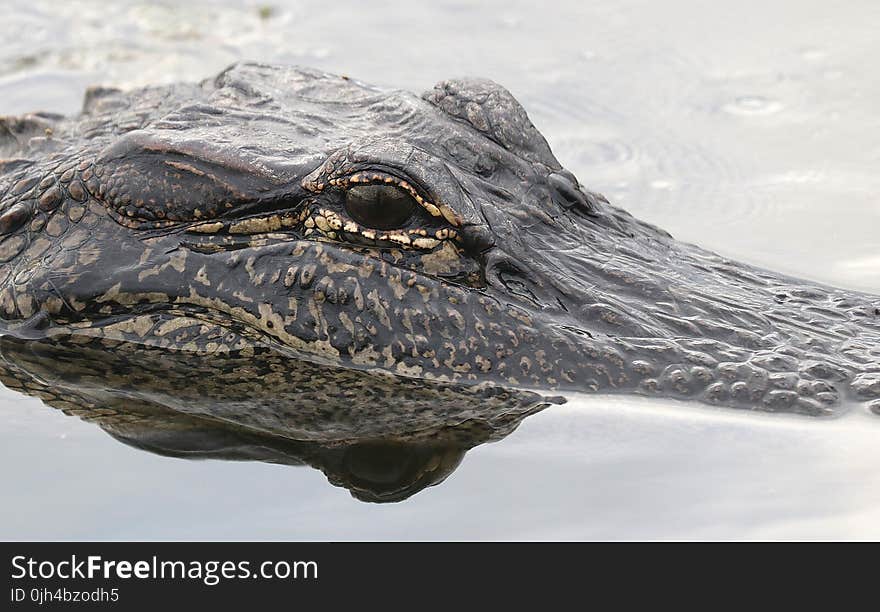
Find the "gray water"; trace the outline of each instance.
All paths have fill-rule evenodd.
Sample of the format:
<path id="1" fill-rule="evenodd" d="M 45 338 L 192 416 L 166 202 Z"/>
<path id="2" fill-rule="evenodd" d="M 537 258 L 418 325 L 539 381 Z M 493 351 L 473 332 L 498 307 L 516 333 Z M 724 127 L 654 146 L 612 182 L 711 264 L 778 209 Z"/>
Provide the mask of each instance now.
<path id="1" fill-rule="evenodd" d="M 880 293 L 880 112 L 876 58 L 880 52 L 880 4 L 868 0 L 834 3 L 798 0 L 725 2 L 609 0 L 597 2 L 399 2 L 60 2 L 5 0 L 0 25 L 0 114 L 41 110 L 77 112 L 85 86 L 96 83 L 127 86 L 205 78 L 239 58 L 305 64 L 382 85 L 422 91 L 448 76 L 483 75 L 504 84 L 522 102 L 562 163 L 591 188 L 680 238 L 750 263 L 833 285 Z M 880 420 L 856 404 L 843 418 L 822 421 L 719 410 L 692 404 L 625 398 L 582 397 L 529 418 L 508 439 L 474 448 L 448 480 L 396 505 L 359 503 L 312 468 L 165 458 L 128 448 L 89 425 L 0 387 L 0 539 L 299 539 L 880 538 Z"/>

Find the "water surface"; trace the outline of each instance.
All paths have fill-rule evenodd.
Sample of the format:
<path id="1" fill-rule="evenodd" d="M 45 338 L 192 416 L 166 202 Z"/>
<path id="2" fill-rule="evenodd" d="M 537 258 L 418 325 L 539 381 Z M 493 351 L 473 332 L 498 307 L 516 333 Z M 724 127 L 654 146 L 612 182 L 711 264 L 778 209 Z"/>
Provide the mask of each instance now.
<path id="1" fill-rule="evenodd" d="M 880 4 L 850 1 L 845 9 L 818 1 L 700 3 L 636 1 L 565 2 L 546 7 L 520 1 L 403 3 L 309 2 L 51 2 L 10 0 L 0 21 L 0 114 L 43 110 L 76 113 L 87 84 L 131 85 L 205 79 L 239 58 L 305 64 L 382 85 L 422 91 L 444 78 L 465 75 L 487 76 L 505 85 L 520 99 L 562 163 L 592 189 L 679 237 L 740 260 L 822 282 L 880 294 L 880 115 L 875 111 L 880 88 L 873 63 L 880 50 Z M 96 428 L 0 387 L 0 482 L 6 502 L 0 510 L 0 537 L 7 539 L 153 539 L 870 538 L 880 537 L 880 421 L 858 406 L 836 421 L 742 413 L 668 401 L 583 396 L 529 418 L 506 440 L 474 448 L 446 481 L 396 505 L 360 503 L 310 468 L 241 462 L 188 461 L 151 455 L 120 444 Z"/>

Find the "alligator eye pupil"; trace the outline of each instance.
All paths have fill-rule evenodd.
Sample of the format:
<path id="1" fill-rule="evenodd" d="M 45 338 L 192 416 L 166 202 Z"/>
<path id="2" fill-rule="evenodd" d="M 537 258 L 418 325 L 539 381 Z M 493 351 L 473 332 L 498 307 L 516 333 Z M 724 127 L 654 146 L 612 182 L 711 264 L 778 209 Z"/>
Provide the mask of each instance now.
<path id="1" fill-rule="evenodd" d="M 412 196 L 398 187 L 390 185 L 362 185 L 349 188 L 346 192 L 345 209 L 355 222 L 363 226 L 375 229 L 384 230 L 400 228 L 410 219 L 417 205 Z"/>

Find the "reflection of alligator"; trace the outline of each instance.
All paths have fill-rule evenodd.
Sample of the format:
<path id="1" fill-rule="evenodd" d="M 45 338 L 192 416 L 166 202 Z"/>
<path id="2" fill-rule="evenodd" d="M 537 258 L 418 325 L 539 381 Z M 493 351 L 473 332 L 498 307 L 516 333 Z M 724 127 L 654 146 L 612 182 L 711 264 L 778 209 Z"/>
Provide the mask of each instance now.
<path id="1" fill-rule="evenodd" d="M 206 355 L 97 338 L 66 336 L 52 340 L 26 340 L 0 336 L 0 383 L 41 399 L 47 404 L 97 424 L 127 445 L 165 455 L 195 459 L 255 460 L 290 465 L 308 464 L 322 470 L 333 484 L 346 487 L 359 499 L 378 502 L 399 501 L 446 478 L 458 465 L 465 452 L 476 445 L 500 439 L 512 432 L 523 418 L 560 399 L 484 385 L 464 387 L 459 385 L 323 366 L 292 360 L 262 347 L 247 356 Z"/>
<path id="2" fill-rule="evenodd" d="M 446 81 L 419 98 L 304 69 L 245 64 L 235 66 L 203 84 L 147 88 L 128 93 L 98 88 L 88 94 L 82 116 L 72 119 L 35 115 L 0 122 L 0 154 L 6 155 L 0 178 L 0 331 L 21 337 L 36 337 L 60 330 L 213 354 L 247 354 L 255 343 L 271 344 L 294 358 L 337 367 L 389 372 L 412 379 L 671 396 L 736 406 L 824 414 L 832 411 L 842 393 L 868 400 L 880 397 L 880 300 L 874 296 L 813 285 L 740 264 L 675 240 L 587 191 L 559 164 L 518 103 L 502 87 L 484 80 Z"/>

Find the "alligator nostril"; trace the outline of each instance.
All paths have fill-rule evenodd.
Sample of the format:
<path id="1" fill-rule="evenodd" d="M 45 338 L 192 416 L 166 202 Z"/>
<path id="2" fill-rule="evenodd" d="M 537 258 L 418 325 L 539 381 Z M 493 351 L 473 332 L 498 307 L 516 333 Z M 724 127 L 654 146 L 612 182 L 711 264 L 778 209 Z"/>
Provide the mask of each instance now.
<path id="1" fill-rule="evenodd" d="M 562 173 L 552 173 L 548 176 L 548 180 L 563 200 L 562 205 L 566 208 L 576 208 L 587 214 L 594 213 L 594 206 L 590 199 L 578 188 L 576 179 L 567 170 Z"/>

